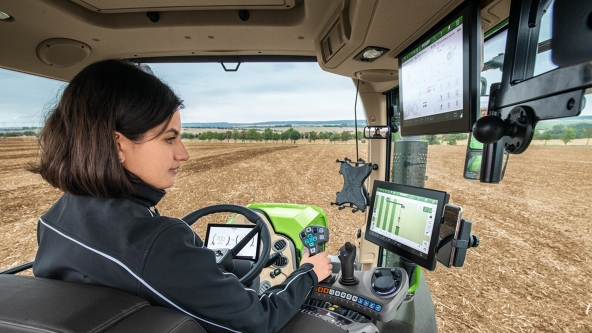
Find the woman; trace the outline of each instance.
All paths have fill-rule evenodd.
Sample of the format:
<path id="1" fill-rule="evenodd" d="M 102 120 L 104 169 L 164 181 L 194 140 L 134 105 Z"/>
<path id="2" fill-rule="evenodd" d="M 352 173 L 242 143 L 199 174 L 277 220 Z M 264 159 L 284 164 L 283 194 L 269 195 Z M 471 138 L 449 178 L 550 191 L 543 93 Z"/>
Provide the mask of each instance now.
<path id="1" fill-rule="evenodd" d="M 305 253 L 300 266 L 283 284 L 270 289 L 262 296 L 240 284 L 236 276 L 221 270 L 216 264 L 213 252 L 203 246 L 202 240 L 180 219 L 160 216 L 155 206 L 165 194 L 164 189 L 172 187 L 179 165 L 190 157 L 180 139 L 181 124 L 180 115 L 181 101 L 162 81 L 133 64 L 114 60 L 107 60 L 90 65 L 79 73 L 66 88 L 59 103 L 49 116 L 40 136 L 41 159 L 39 165 L 34 168 L 45 180 L 65 193 L 39 221 L 38 228 L 39 249 L 35 260 L 34 275 L 41 277 L 107 286 L 128 291 L 148 300 L 153 304 L 178 309 L 196 318 L 208 332 L 273 332 L 278 330 L 295 314 L 310 291 L 331 272 L 331 264 L 325 252 L 312 257 Z"/>

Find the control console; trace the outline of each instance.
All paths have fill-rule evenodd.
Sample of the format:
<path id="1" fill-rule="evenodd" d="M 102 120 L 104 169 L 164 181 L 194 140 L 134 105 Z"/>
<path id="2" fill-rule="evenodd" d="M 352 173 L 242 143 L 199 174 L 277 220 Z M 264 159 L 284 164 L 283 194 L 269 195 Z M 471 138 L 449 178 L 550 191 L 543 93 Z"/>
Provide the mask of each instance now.
<path id="1" fill-rule="evenodd" d="M 332 323 L 351 332 L 375 332 L 371 319 L 386 322 L 393 320 L 399 307 L 405 299 L 409 286 L 409 279 L 405 270 L 400 268 L 380 267 L 365 271 L 355 271 L 356 246 L 347 241 L 339 250 L 338 257 L 341 263 L 341 272 L 319 282 L 317 287 L 302 306 L 300 311 Z M 312 255 L 322 251 L 322 245 L 328 241 L 329 236 L 328 229 L 322 226 L 308 226 L 299 235 L 301 239 Z"/>
<path id="2" fill-rule="evenodd" d="M 391 321 L 396 315 L 396 311 L 405 298 L 409 287 L 409 281 L 406 272 L 399 268 L 375 268 L 368 271 L 355 271 L 354 275 L 360 282 L 356 285 L 344 285 L 340 283 L 338 278 L 333 284 L 319 283 L 317 289 L 312 292 L 309 297 L 313 299 L 330 303 L 355 311 L 370 318 L 385 322 Z"/>

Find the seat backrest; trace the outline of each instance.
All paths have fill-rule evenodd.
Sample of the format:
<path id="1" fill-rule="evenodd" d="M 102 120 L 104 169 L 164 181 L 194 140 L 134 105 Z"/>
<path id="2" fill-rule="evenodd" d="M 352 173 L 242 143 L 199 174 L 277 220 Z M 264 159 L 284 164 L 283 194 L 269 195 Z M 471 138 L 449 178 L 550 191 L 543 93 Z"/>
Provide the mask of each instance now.
<path id="1" fill-rule="evenodd" d="M 200 325 L 190 317 L 174 310 L 151 306 L 147 301 L 126 292 L 105 287 L 32 277 L 1 274 L 0 279 L 0 332 L 89 333 L 112 333 L 135 332 L 158 333 L 206 333 Z"/>

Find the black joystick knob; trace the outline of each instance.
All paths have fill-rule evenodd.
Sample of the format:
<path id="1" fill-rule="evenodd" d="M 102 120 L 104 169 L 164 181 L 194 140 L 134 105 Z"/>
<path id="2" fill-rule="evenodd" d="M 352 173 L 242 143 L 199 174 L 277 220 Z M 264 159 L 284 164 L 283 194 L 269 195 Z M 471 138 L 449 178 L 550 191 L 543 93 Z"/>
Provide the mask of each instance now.
<path id="1" fill-rule="evenodd" d="M 342 285 L 354 285 L 358 284 L 358 279 L 354 275 L 354 265 L 356 253 L 356 249 L 355 245 L 351 244 L 350 242 L 346 242 L 339 250 L 338 257 L 341 263 L 341 267 L 342 271 L 341 277 L 339 281 Z"/>

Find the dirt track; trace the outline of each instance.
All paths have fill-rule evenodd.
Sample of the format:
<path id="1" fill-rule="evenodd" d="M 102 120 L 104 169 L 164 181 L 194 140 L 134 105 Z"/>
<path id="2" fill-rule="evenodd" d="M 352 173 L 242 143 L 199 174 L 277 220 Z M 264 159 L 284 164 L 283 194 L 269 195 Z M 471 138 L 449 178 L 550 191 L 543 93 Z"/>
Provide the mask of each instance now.
<path id="1" fill-rule="evenodd" d="M 511 157 L 505 179 L 500 185 L 487 185 L 464 180 L 461 174 L 464 157 L 464 146 L 430 146 L 426 187 L 449 191 L 453 203 L 463 206 L 464 216 L 474 222 L 473 232 L 481 237 L 481 246 L 470 250 L 464 268 L 447 270 L 441 265 L 433 272 L 426 272 L 436 310 L 440 332 L 592 332 L 591 234 L 592 228 L 588 213 L 592 194 L 592 149 L 584 147 L 532 147 L 524 154 Z M 335 158 L 355 157 L 355 145 L 219 144 L 190 143 L 188 149 L 193 158 L 181 168 L 176 184 L 158 206 L 165 215 L 182 216 L 197 208 L 217 203 L 283 202 L 319 205 L 328 213 L 332 237 L 328 250 L 333 253 L 347 240 L 353 241 L 355 232 L 364 222 L 363 214 L 340 211 L 329 205 L 343 184 Z M 0 270 L 33 259 L 36 248 L 35 228 L 37 219 L 61 195 L 36 176 L 24 171 L 25 164 L 34 161 L 35 145 L 33 140 L 0 140 Z M 227 216 L 213 216 L 195 229 L 203 236 L 208 221 L 225 221 Z M 367 146 L 361 145 L 360 157 L 366 157 Z"/>

